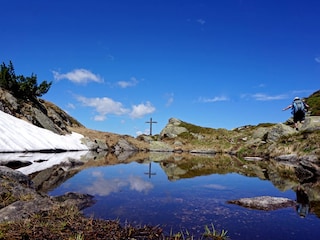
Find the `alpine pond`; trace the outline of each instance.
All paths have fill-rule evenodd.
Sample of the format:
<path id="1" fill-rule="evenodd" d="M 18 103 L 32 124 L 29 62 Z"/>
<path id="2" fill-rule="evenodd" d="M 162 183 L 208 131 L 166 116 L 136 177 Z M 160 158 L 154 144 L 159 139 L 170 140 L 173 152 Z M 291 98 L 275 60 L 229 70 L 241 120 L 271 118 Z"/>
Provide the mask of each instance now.
<path id="1" fill-rule="evenodd" d="M 289 167 L 284 167 L 276 161 L 256 159 L 241 160 L 229 155 L 180 155 L 168 154 L 164 155 L 159 153 L 117 163 L 113 159 L 106 157 L 90 161 L 77 173 L 48 193 L 52 195 L 58 195 L 72 191 L 94 195 L 96 203 L 83 211 L 88 216 L 106 219 L 118 219 L 124 224 L 128 223 L 140 225 L 159 225 L 167 232 L 185 231 L 198 237 L 202 235 L 205 226 L 214 227 L 217 231 L 227 230 L 230 239 L 315 239 L 320 233 L 318 226 L 320 222 L 319 217 L 320 197 L 319 182 L 310 181 L 300 182 L 293 169 Z M 265 197 L 252 205 L 241 204 L 241 200 L 254 200 L 258 197 Z M 285 199 L 277 205 L 277 199 Z"/>

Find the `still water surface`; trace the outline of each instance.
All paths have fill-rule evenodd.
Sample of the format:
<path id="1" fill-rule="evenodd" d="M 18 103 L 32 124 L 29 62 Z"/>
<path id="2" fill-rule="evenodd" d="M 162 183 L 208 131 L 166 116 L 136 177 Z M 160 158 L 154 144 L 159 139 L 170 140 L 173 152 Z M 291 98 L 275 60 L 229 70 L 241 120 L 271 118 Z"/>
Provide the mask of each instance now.
<path id="1" fill-rule="evenodd" d="M 176 232 L 186 229 L 194 235 L 199 237 L 204 231 L 204 226 L 214 224 L 216 230 L 227 230 L 230 239 L 317 239 L 320 234 L 320 219 L 310 212 L 306 218 L 300 218 L 294 207 L 285 208 L 272 211 L 251 210 L 237 205 L 228 204 L 227 201 L 239 198 L 261 196 L 285 197 L 296 201 L 296 194 L 293 190 L 281 192 L 268 181 L 264 181 L 254 177 L 247 177 L 236 173 L 222 174 L 214 174 L 173 181 L 169 180 L 159 163 L 144 164 L 133 162 L 132 163 L 90 168 L 83 170 L 52 191 L 50 195 L 59 195 L 71 191 L 91 194 L 95 196 L 96 204 L 84 210 L 85 215 L 106 219 L 119 219 L 123 223 L 160 225 L 168 233 L 172 230 Z"/>

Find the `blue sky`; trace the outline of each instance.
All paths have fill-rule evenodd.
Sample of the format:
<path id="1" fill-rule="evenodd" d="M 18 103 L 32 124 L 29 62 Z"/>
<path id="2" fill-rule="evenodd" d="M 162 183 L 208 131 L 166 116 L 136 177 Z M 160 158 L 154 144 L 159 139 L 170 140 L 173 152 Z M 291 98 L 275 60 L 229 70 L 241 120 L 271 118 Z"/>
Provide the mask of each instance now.
<path id="1" fill-rule="evenodd" d="M 24 1 L 14 0 L 4 0 L 1 4 L 1 16 L 0 61 L 7 63 L 12 60 L 16 73 L 29 76 L 33 73 L 37 75 L 39 82 L 45 80 L 54 82 L 51 89 L 43 98 L 56 104 L 89 128 L 99 130 L 135 136 L 141 133 L 149 133 L 149 126 L 146 122 L 152 117 L 157 123 L 153 125 L 153 134 L 159 133 L 168 122 L 169 118 L 174 117 L 190 123 L 206 127 L 231 129 L 239 126 L 269 122 L 276 123 L 286 121 L 290 116 L 290 111 L 282 112 L 282 108 L 290 104 L 295 96 L 305 97 L 320 89 L 320 0 L 223 0 L 76 0 L 57 0 L 53 1 L 35 0 Z"/>

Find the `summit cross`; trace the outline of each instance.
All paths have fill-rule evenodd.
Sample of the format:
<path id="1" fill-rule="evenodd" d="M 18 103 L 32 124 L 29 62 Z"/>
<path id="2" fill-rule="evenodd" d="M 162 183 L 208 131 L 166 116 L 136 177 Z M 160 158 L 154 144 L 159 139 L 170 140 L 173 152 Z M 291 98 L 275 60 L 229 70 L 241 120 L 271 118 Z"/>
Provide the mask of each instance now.
<path id="1" fill-rule="evenodd" d="M 152 136 L 152 124 L 154 123 L 158 123 L 156 121 L 152 121 L 152 118 L 150 118 L 150 121 L 145 122 L 150 124 L 150 136 Z"/>

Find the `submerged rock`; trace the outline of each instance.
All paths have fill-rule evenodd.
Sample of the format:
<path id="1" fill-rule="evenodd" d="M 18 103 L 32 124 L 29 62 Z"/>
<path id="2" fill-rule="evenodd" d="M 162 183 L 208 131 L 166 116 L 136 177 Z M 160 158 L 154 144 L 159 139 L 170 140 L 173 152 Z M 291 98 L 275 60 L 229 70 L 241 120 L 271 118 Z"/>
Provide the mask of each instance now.
<path id="1" fill-rule="evenodd" d="M 252 209 L 270 211 L 270 210 L 274 210 L 282 208 L 291 207 L 295 206 L 296 202 L 292 200 L 287 198 L 280 197 L 262 196 L 258 196 L 260 197 L 247 198 L 243 198 L 236 200 L 231 200 L 226 202 L 230 204 L 235 204 L 244 207 Z"/>

